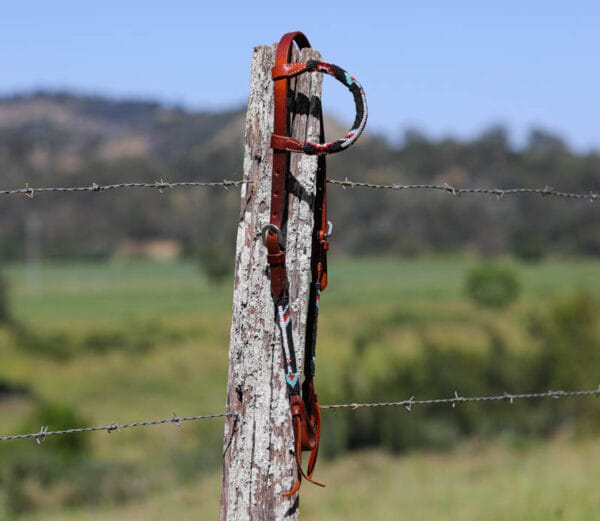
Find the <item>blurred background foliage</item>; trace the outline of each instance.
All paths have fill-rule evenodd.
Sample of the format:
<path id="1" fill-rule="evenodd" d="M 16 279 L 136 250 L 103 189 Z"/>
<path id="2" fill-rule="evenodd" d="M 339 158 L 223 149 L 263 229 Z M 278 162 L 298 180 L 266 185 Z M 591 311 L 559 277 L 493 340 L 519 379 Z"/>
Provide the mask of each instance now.
<path id="1" fill-rule="evenodd" d="M 379 401 L 476 395 L 597 388 L 600 365 L 600 212 L 588 203 L 527 196 L 497 198 L 429 193 L 329 189 L 330 216 L 335 225 L 330 262 L 330 284 L 322 299 L 318 354 L 318 392 L 322 403 Z M 204 189 L 39 195 L 33 198 L 3 196 L 0 206 L 0 253 L 5 265 L 0 282 L 0 416 L 3 434 L 154 418 L 219 412 L 224 408 L 234 243 L 239 207 L 239 190 Z M 37 93 L 0 99 L 0 162 L 3 187 L 88 185 L 95 183 L 240 179 L 243 150 L 243 111 L 200 113 L 153 103 L 77 96 L 66 93 Z M 96 433 L 0 444 L 0 519 L 80 519 L 77 513 L 102 508 L 103 518 L 125 519 L 127 505 L 195 484 L 206 476 L 217 482 L 222 450 L 222 423 L 214 421 L 109 434 Z M 398 408 L 324 412 L 322 470 L 364 460 L 356 452 L 375 449 L 388 455 L 414 453 L 451 453 L 473 443 L 489 443 L 516 450 L 556 438 L 584 440 L 599 434 L 600 400 L 560 400 L 462 404 L 457 407 L 414 407 L 411 413 Z M 571 151 L 557 135 L 533 129 L 525 146 L 514 147 L 506 130 L 495 126 L 471 141 L 435 140 L 410 129 L 399 144 L 374 135 L 329 162 L 329 177 L 383 183 L 433 183 L 475 187 L 550 186 L 568 191 L 600 191 L 600 154 Z"/>
<path id="2" fill-rule="evenodd" d="M 600 267 L 595 260 L 549 258 L 537 264 L 504 258 L 500 264 L 468 255 L 411 259 L 341 259 L 331 256 L 330 285 L 322 297 L 317 376 L 321 403 L 383 401 L 472 395 L 597 388 L 600 346 Z M 28 267 L 13 264 L 5 268 L 9 299 L 4 304 L 13 318 L 0 327 L 0 414 L 4 433 L 38 432 L 43 425 L 53 429 L 168 417 L 175 411 L 180 415 L 220 412 L 223 408 L 231 301 L 231 282 L 218 284 L 198 270 L 196 260 L 162 263 L 136 260 L 107 263 L 71 262 L 43 264 L 37 291 L 27 287 Z M 37 519 L 66 513 L 107 509 L 118 518 L 128 506 L 203 482 L 218 483 L 222 446 L 222 421 L 213 420 L 177 427 L 172 425 L 110 433 L 102 432 L 48 438 L 39 445 L 32 440 L 0 442 L 0 506 L 9 518 Z M 359 457 L 358 451 L 376 449 L 392 456 L 413 453 L 451 453 L 475 442 L 518 451 L 537 446 L 546 439 L 593 440 L 597 436 L 600 401 L 593 398 L 467 404 L 456 406 L 372 409 L 325 411 L 320 467 L 325 473 Z M 511 287 L 517 280 L 520 296 L 501 308 L 482 306 L 470 296 L 473 274 L 495 272 L 499 264 Z M 211 510 L 219 496 L 209 499 Z"/>
<path id="3" fill-rule="evenodd" d="M 243 111 L 197 112 L 151 103 L 43 92 L 0 99 L 0 163 L 4 187 L 83 185 L 163 179 L 169 181 L 240 179 L 243 154 Z M 512 197 L 497 203 L 488 197 L 464 196 L 459 204 L 446 194 L 340 190 L 331 188 L 331 217 L 336 225 L 336 251 L 356 255 L 414 255 L 467 250 L 491 256 L 506 252 L 533 262 L 550 253 L 596 255 L 600 253 L 599 212 L 589 212 L 587 205 L 537 197 Z M 168 190 L 160 197 L 152 190 L 95 194 L 39 196 L 33 206 L 24 198 L 5 198 L 0 208 L 0 254 L 6 261 L 23 259 L 28 243 L 36 243 L 36 219 L 44 258 L 109 258 L 131 252 L 131 244 L 153 240 L 173 240 L 184 255 L 202 254 L 208 242 L 229 252 L 239 208 L 237 190 Z M 330 158 L 329 177 L 383 183 L 433 183 L 460 186 L 497 188 L 549 186 L 567 191 L 600 191 L 600 153 L 570 150 L 558 135 L 534 128 L 522 147 L 512 146 L 507 129 L 496 125 L 469 142 L 448 138 L 433 140 L 415 130 L 407 130 L 401 142 L 393 143 L 381 136 L 367 134 L 350 152 Z M 340 133 L 339 125 L 329 121 L 330 135 Z"/>

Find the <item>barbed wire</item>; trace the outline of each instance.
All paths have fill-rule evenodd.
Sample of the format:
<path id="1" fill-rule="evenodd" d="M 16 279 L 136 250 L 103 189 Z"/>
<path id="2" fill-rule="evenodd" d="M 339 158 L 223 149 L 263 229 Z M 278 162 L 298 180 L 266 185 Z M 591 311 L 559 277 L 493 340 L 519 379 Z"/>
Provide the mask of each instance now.
<path id="1" fill-rule="evenodd" d="M 380 189 L 396 191 L 422 190 L 441 191 L 457 196 L 464 194 L 477 194 L 494 196 L 500 199 L 506 196 L 521 194 L 531 194 L 569 199 L 595 201 L 600 199 L 600 194 L 592 191 L 588 192 L 564 192 L 548 186 L 541 188 L 512 188 L 508 189 L 488 188 L 453 187 L 446 183 L 442 185 L 432 184 L 380 184 L 347 180 L 328 179 L 327 183 L 345 188 L 359 188 Z M 183 188 L 199 188 L 220 187 L 226 189 L 230 187 L 237 187 L 251 182 L 242 180 L 226 180 L 214 182 L 200 181 L 168 182 L 162 179 L 154 182 L 134 182 L 107 184 L 98 184 L 94 182 L 90 185 L 59 187 L 29 187 L 27 183 L 24 188 L 0 190 L 0 195 L 24 195 L 32 199 L 36 193 L 58 192 L 64 193 L 98 192 L 111 191 L 123 189 L 156 189 L 161 192 L 166 189 Z"/>
<path id="2" fill-rule="evenodd" d="M 185 416 L 179 417 L 174 412 L 172 417 L 168 418 L 159 419 L 125 423 L 120 424 L 115 422 L 108 425 L 73 428 L 53 431 L 49 431 L 47 426 L 42 426 L 39 432 L 5 436 L 0 436 L 0 441 L 7 441 L 31 438 L 34 438 L 38 444 L 44 441 L 47 437 L 78 433 L 98 431 L 107 431 L 109 434 L 114 431 L 121 431 L 128 428 L 152 426 L 171 423 L 171 424 L 180 425 L 184 422 L 197 421 L 232 416 L 237 416 L 237 413 L 231 412 L 218 413 L 207 415 Z"/>
<path id="3" fill-rule="evenodd" d="M 410 190 L 424 190 L 443 191 L 456 196 L 463 194 L 480 194 L 496 196 L 498 199 L 508 195 L 525 194 L 535 194 L 543 196 L 550 196 L 571 199 L 587 200 L 594 202 L 600 198 L 600 194 L 591 191 L 587 193 L 577 193 L 560 191 L 548 186 L 541 188 L 513 188 L 509 189 L 489 188 L 458 188 L 451 186 L 446 183 L 442 185 L 430 184 L 379 184 L 363 182 L 357 182 L 346 179 L 342 180 L 329 179 L 327 182 L 333 185 L 338 185 L 344 188 L 363 188 L 393 190 L 397 191 Z"/>
<path id="4" fill-rule="evenodd" d="M 513 394 L 505 392 L 500 395 L 478 396 L 460 396 L 456 390 L 454 396 L 449 398 L 427 399 L 417 399 L 413 396 L 407 400 L 387 402 L 361 403 L 349 403 L 321 405 L 320 409 L 352 409 L 367 408 L 390 407 L 403 407 L 410 412 L 413 406 L 428 405 L 441 405 L 450 404 L 454 408 L 461 403 L 466 402 L 483 402 L 506 401 L 512 404 L 517 400 L 556 399 L 563 397 L 571 397 L 600 396 L 600 384 L 597 389 L 589 390 L 565 391 L 552 391 L 533 393 L 525 393 Z"/>
<path id="5" fill-rule="evenodd" d="M 431 399 L 417 399 L 413 396 L 406 400 L 398 401 L 363 403 L 350 403 L 324 404 L 319 407 L 324 410 L 350 409 L 355 410 L 360 408 L 403 407 L 410 412 L 413 406 L 438 405 L 450 405 L 455 409 L 460 403 L 505 401 L 511 404 L 518 400 L 558 399 L 565 397 L 586 397 L 593 396 L 600 397 L 600 384 L 596 389 L 588 390 L 562 391 L 563 390 L 532 393 L 521 393 L 515 394 L 505 392 L 499 395 L 477 396 L 461 396 L 455 391 L 454 397 Z M 134 422 L 120 424 L 116 423 L 100 426 L 83 427 L 49 431 L 47 426 L 42 426 L 38 432 L 4 436 L 0 436 L 0 441 L 8 441 L 32 438 L 39 444 L 49 437 L 77 433 L 100 431 L 105 431 L 109 433 L 135 427 L 144 427 L 165 424 L 173 424 L 180 425 L 185 422 L 227 417 L 231 416 L 240 419 L 237 412 L 224 412 L 215 414 L 178 417 L 174 412 L 172 417 L 160 419 Z"/>
<path id="6" fill-rule="evenodd" d="M 157 189 L 161 191 L 165 189 L 182 188 L 209 187 L 220 187 L 225 188 L 239 186 L 249 182 L 241 180 L 226 180 L 215 182 L 196 181 L 174 182 L 168 182 L 161 179 L 154 182 L 136 182 L 105 184 L 98 184 L 94 182 L 90 185 L 82 186 L 58 187 L 29 187 L 27 183 L 25 188 L 0 190 L 0 195 L 24 195 L 28 197 L 33 198 L 36 193 L 55 192 L 99 192 L 123 189 Z"/>

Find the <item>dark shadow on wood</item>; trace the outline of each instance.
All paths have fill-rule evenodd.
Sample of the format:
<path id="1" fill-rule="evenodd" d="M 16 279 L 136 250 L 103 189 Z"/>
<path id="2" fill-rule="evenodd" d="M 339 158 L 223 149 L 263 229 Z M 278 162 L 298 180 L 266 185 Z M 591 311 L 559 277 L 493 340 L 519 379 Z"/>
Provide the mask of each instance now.
<path id="1" fill-rule="evenodd" d="M 290 174 L 288 177 L 287 182 L 288 186 L 287 187 L 288 192 L 291 193 L 302 201 L 307 203 L 312 210 L 314 202 L 314 195 L 308 192 L 297 179 L 297 178 Z"/>
<path id="2" fill-rule="evenodd" d="M 299 506 L 299 495 L 297 494 L 295 498 L 294 502 L 286 512 L 284 517 L 289 517 L 294 515 L 298 510 Z"/>
<path id="3" fill-rule="evenodd" d="M 321 118 L 322 108 L 320 97 L 313 95 L 309 97 L 302 93 L 298 93 L 295 98 L 294 103 L 293 116 L 302 115 L 309 115 L 317 119 Z M 313 209 L 314 199 L 314 194 L 308 193 L 306 189 L 302 186 L 294 176 L 290 174 L 287 180 L 288 185 L 287 188 L 288 192 L 292 193 L 302 201 L 307 203 L 311 209 Z"/>

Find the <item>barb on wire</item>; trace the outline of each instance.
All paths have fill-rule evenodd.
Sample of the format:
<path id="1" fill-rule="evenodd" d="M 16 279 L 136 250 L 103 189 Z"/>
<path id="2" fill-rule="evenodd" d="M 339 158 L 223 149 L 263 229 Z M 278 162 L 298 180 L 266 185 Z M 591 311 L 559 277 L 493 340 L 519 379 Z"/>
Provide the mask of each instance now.
<path id="1" fill-rule="evenodd" d="M 329 179 L 327 182 L 333 185 L 338 185 L 344 188 L 363 188 L 393 190 L 397 191 L 410 190 L 426 190 L 443 191 L 455 196 L 459 196 L 466 193 L 492 195 L 501 198 L 508 195 L 525 194 L 535 194 L 543 196 L 550 196 L 569 199 L 589 200 L 591 202 L 600 199 L 600 194 L 591 191 L 587 193 L 576 193 L 560 191 L 547 186 L 543 188 L 514 188 L 510 189 L 488 188 L 459 188 L 453 187 L 445 183 L 444 185 L 428 184 L 379 184 L 363 182 L 357 182 L 346 179 L 342 180 Z"/>
<path id="2" fill-rule="evenodd" d="M 455 409 L 460 403 L 471 402 L 482 402 L 505 401 L 512 405 L 516 400 L 558 399 L 565 397 L 580 397 L 593 396 L 600 397 L 600 384 L 596 389 L 588 390 L 564 391 L 560 390 L 534 393 L 525 393 L 513 394 L 505 392 L 499 395 L 479 396 L 460 396 L 456 390 L 451 398 L 423 399 L 417 399 L 413 396 L 408 399 L 400 401 L 365 403 L 352 403 L 330 404 L 321 405 L 320 409 L 349 409 L 389 407 L 402 407 L 411 413 L 413 406 L 438 405 L 450 405 Z M 226 412 L 208 415 L 186 416 L 180 417 L 174 411 L 172 417 L 160 419 L 119 424 L 115 422 L 108 425 L 75 428 L 53 431 L 49 431 L 47 426 L 42 426 L 39 432 L 5 436 L 0 436 L 0 441 L 5 441 L 32 438 L 39 444 L 51 436 L 97 431 L 107 431 L 109 434 L 115 430 L 120 432 L 124 429 L 165 424 L 173 424 L 179 426 L 184 422 L 226 417 L 235 417 L 234 430 L 240 418 L 237 412 Z"/>
<path id="3" fill-rule="evenodd" d="M 171 423 L 179 426 L 184 422 L 196 421 L 217 418 L 232 416 L 238 417 L 237 413 L 232 412 L 228 413 L 221 413 L 206 415 L 187 416 L 179 417 L 174 412 L 172 417 L 168 418 L 126 423 L 120 424 L 115 422 L 108 425 L 64 429 L 64 430 L 49 431 L 47 426 L 42 426 L 39 432 L 5 436 L 0 436 L 0 441 L 6 441 L 31 438 L 35 439 L 39 445 L 49 437 L 53 436 L 96 431 L 106 431 L 110 434 L 111 432 L 136 427 L 145 427 Z"/>
<path id="4" fill-rule="evenodd" d="M 46 187 L 34 188 L 26 184 L 25 188 L 0 190 L 0 195 L 24 195 L 32 199 L 35 193 L 58 192 L 99 192 L 122 189 L 158 189 L 162 194 L 164 189 L 181 188 L 208 187 L 220 187 L 225 188 L 239 186 L 249 182 L 241 180 L 225 180 L 217 182 L 194 181 L 178 182 L 168 182 L 161 179 L 154 182 L 135 182 L 108 184 L 102 185 L 94 182 L 90 185 L 86 186 L 58 187 Z"/>
<path id="5" fill-rule="evenodd" d="M 413 406 L 428 405 L 451 405 L 453 409 L 462 403 L 469 402 L 479 402 L 508 401 L 511 405 L 517 400 L 556 399 L 563 397 L 571 397 L 600 396 L 600 384 L 597 389 L 589 390 L 567 391 L 552 391 L 533 393 L 510 394 L 506 392 L 500 395 L 480 396 L 461 396 L 455 391 L 454 396 L 449 398 L 427 399 L 418 400 L 413 396 L 406 400 L 391 402 L 359 403 L 349 403 L 321 405 L 320 409 L 353 409 L 366 408 L 389 407 L 404 407 L 407 411 L 411 412 Z"/>
<path id="6" fill-rule="evenodd" d="M 570 199 L 594 201 L 600 199 L 600 194 L 592 191 L 585 193 L 564 192 L 547 186 L 543 188 L 514 188 L 510 189 L 488 188 L 457 188 L 446 183 L 442 185 L 430 184 L 381 184 L 353 181 L 346 178 L 344 180 L 328 179 L 327 183 L 340 186 L 344 189 L 349 188 L 360 188 L 381 189 L 398 191 L 415 190 L 425 190 L 442 191 L 458 197 L 462 194 L 478 194 L 495 196 L 500 199 L 507 195 L 526 194 L 533 194 Z M 240 186 L 251 182 L 242 180 L 225 180 L 217 182 L 194 181 L 182 182 L 169 182 L 162 179 L 153 182 L 140 182 L 120 183 L 101 185 L 94 182 L 88 186 L 56 187 L 42 187 L 36 188 L 30 187 L 28 183 L 24 188 L 0 190 L 0 195 L 24 195 L 32 199 L 36 193 L 57 192 L 69 193 L 86 192 L 99 192 L 122 189 L 156 189 L 162 194 L 164 189 L 206 187 L 220 187 L 224 189 Z"/>

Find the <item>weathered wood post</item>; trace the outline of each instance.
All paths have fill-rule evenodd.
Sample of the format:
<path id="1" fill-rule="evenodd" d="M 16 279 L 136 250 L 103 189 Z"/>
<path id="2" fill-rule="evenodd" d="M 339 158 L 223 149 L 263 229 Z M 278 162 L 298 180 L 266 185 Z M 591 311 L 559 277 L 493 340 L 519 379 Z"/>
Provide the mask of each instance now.
<path id="1" fill-rule="evenodd" d="M 274 64 L 276 46 L 255 48 L 253 55 L 250 90 L 245 132 L 244 183 L 241 192 L 241 209 L 237 234 L 235 280 L 229 359 L 227 410 L 239 414 L 226 420 L 224 439 L 224 455 L 220 520 L 261 520 L 298 519 L 298 497 L 286 498 L 281 495 L 292 486 L 296 473 L 293 451 L 294 444 L 289 405 L 283 376 L 281 339 L 275 321 L 275 313 L 266 266 L 266 251 L 261 238 L 262 227 L 269 222 L 272 154 L 270 139 L 273 127 L 273 83 L 270 70 Z M 294 320 L 294 342 L 297 347 L 298 367 L 302 367 L 306 308 L 310 269 L 311 239 L 313 217 L 311 208 L 317 164 L 316 156 L 292 154 L 291 165 L 293 195 L 290 201 L 286 248 L 291 307 Z M 319 120 L 311 115 L 311 98 L 320 97 L 322 77 L 319 73 L 302 74 L 290 83 L 295 99 L 292 115 L 293 136 L 303 140 L 319 140 Z M 295 54 L 298 60 L 320 59 L 319 54 L 310 48 Z"/>

